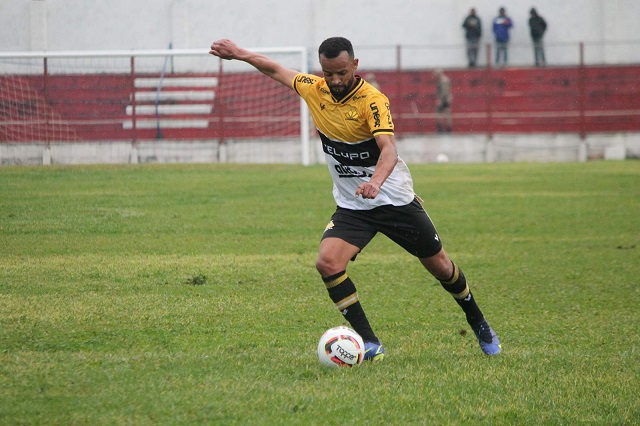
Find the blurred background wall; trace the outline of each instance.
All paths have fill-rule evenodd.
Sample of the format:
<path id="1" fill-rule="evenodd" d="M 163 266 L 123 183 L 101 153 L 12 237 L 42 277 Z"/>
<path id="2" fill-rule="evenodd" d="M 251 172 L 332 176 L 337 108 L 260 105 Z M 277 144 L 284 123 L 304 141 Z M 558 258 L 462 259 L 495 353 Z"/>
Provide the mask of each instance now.
<path id="1" fill-rule="evenodd" d="M 640 20 L 640 0 L 537 0 L 533 3 L 528 0 L 483 0 L 475 3 L 465 0 L 294 0 L 0 0 L 0 51 L 164 49 L 171 45 L 176 49 L 207 48 L 214 39 L 230 37 L 246 47 L 305 46 L 312 50 L 328 36 L 340 35 L 350 38 L 356 47 L 356 53 L 371 68 L 395 67 L 397 59 L 392 48 L 401 44 L 406 50 L 402 60 L 405 68 L 414 66 L 465 66 L 462 22 L 471 7 L 475 7 L 483 23 L 483 44 L 492 42 L 491 23 L 501 5 L 506 7 L 508 15 L 513 18 L 511 64 L 531 64 L 529 28 L 527 23 L 530 8 L 534 6 L 550 25 L 545 37 L 549 64 L 575 63 L 579 60 L 576 45 L 581 42 L 587 43 L 585 63 L 619 63 L 640 62 L 637 25 Z M 416 46 L 416 51 L 407 53 L 406 47 Z"/>

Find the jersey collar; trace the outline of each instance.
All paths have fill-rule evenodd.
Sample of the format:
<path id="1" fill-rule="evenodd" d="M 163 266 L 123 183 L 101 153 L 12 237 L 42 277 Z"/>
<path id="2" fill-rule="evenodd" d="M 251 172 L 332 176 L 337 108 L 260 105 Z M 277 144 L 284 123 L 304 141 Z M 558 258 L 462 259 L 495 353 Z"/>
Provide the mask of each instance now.
<path id="1" fill-rule="evenodd" d="M 336 99 L 331 93 L 331 96 L 332 100 L 336 103 L 344 104 L 350 100 L 355 94 L 364 84 L 364 80 L 358 75 L 355 76 L 356 80 L 356 83 L 353 89 L 346 95 L 340 99 Z"/>

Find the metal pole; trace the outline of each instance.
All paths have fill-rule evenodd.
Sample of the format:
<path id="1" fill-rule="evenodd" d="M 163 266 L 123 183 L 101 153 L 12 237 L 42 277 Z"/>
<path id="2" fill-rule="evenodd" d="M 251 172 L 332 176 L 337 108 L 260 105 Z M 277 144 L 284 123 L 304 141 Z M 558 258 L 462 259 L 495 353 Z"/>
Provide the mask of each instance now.
<path id="1" fill-rule="evenodd" d="M 579 126 L 580 138 L 584 141 L 586 137 L 585 102 L 586 85 L 585 76 L 586 71 L 584 61 L 584 43 L 580 41 L 579 46 L 580 55 L 579 76 L 578 80 L 579 90 Z"/>
<path id="2" fill-rule="evenodd" d="M 311 149 L 310 144 L 310 134 L 309 113 L 307 103 L 300 97 L 300 110 L 301 124 L 300 132 L 301 138 L 301 160 L 303 166 L 309 166 L 311 161 L 310 154 Z M 308 52 L 306 48 L 301 51 L 301 73 L 308 73 Z"/>
<path id="3" fill-rule="evenodd" d="M 486 130 L 488 139 L 493 139 L 492 107 L 493 97 L 493 80 L 491 58 L 492 53 L 491 44 L 487 42 L 486 47 L 486 55 L 487 61 L 486 74 L 486 107 L 487 111 Z"/>
<path id="4" fill-rule="evenodd" d="M 225 114 L 223 102 L 224 101 L 222 96 L 223 92 L 223 60 L 219 58 L 218 81 L 218 89 L 215 97 L 218 111 L 218 118 L 219 116 L 218 125 L 218 130 L 219 144 L 220 146 L 224 145 L 225 141 L 224 122 Z"/>
<path id="5" fill-rule="evenodd" d="M 49 124 L 50 124 L 48 102 L 48 58 L 44 56 L 43 65 L 43 94 L 44 104 L 43 109 L 45 129 L 45 145 L 47 150 L 50 149 Z"/>
<path id="6" fill-rule="evenodd" d="M 135 78 L 135 57 L 132 55 L 130 58 L 130 87 L 132 103 L 132 143 L 134 147 L 137 142 L 137 137 L 136 114 L 136 101 Z"/>
<path id="7" fill-rule="evenodd" d="M 396 93 L 394 101 L 397 105 L 400 105 L 402 100 L 402 75 L 401 73 L 402 69 L 401 60 L 402 62 L 401 53 L 402 46 L 399 43 L 396 47 Z M 396 130 L 396 136 L 398 136 L 397 128 Z"/>

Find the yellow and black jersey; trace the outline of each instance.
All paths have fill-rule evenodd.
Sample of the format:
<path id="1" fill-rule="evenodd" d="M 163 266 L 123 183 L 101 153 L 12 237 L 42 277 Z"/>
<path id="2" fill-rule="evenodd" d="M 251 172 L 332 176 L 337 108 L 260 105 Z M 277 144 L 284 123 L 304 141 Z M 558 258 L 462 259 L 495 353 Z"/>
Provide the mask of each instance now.
<path id="1" fill-rule="evenodd" d="M 293 82 L 293 88 L 307 103 L 318 130 L 331 139 L 347 143 L 358 143 L 370 139 L 377 134 L 393 134 L 394 128 L 390 112 L 388 99 L 379 91 L 362 79 L 358 77 L 356 87 L 342 99 L 336 100 L 329 90 L 324 78 L 313 75 L 299 74 Z"/>
<path id="2" fill-rule="evenodd" d="M 343 98 L 338 100 L 333 97 L 324 78 L 309 74 L 298 74 L 292 82 L 292 87 L 307 103 L 320 137 L 328 166 L 334 182 L 333 194 L 337 204 L 341 207 L 360 210 L 367 210 L 382 205 L 406 205 L 414 199 L 414 194 L 411 175 L 404 161 L 399 158 L 396 166 L 383 185 L 378 196 L 374 199 L 355 198 L 355 190 L 362 181 L 368 181 L 373 173 L 380 155 L 380 150 L 375 140 L 375 135 L 386 134 L 393 135 L 394 129 L 388 98 L 369 83 L 357 76 L 357 85 Z"/>

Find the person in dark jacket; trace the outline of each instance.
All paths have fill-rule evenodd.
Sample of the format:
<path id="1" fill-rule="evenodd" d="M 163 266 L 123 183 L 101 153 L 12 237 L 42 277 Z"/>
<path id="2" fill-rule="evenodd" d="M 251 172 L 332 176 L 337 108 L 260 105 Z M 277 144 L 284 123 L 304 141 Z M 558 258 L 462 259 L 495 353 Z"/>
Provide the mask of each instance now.
<path id="1" fill-rule="evenodd" d="M 534 58 L 536 66 L 545 66 L 546 64 L 543 42 L 543 36 L 547 27 L 546 21 L 540 16 L 538 14 L 535 8 L 531 8 L 529 22 L 530 32 L 534 48 Z"/>
<path id="2" fill-rule="evenodd" d="M 475 8 L 472 8 L 463 22 L 462 26 L 465 31 L 467 53 L 468 63 L 469 67 L 475 67 L 477 62 L 479 43 L 482 33 L 482 27 L 480 18 L 476 14 Z"/>
<path id="3" fill-rule="evenodd" d="M 451 79 L 446 75 L 442 69 L 438 69 L 434 71 L 434 76 L 437 90 L 436 97 L 436 125 L 438 133 L 452 133 L 452 114 L 451 110 L 452 106 L 452 98 Z"/>
<path id="4" fill-rule="evenodd" d="M 509 31 L 513 24 L 511 19 L 506 14 L 505 8 L 501 7 L 499 10 L 499 15 L 493 21 L 493 31 L 495 36 L 496 46 L 496 65 L 501 66 L 500 58 L 502 55 L 502 66 L 507 65 L 507 49 L 509 41 Z"/>

